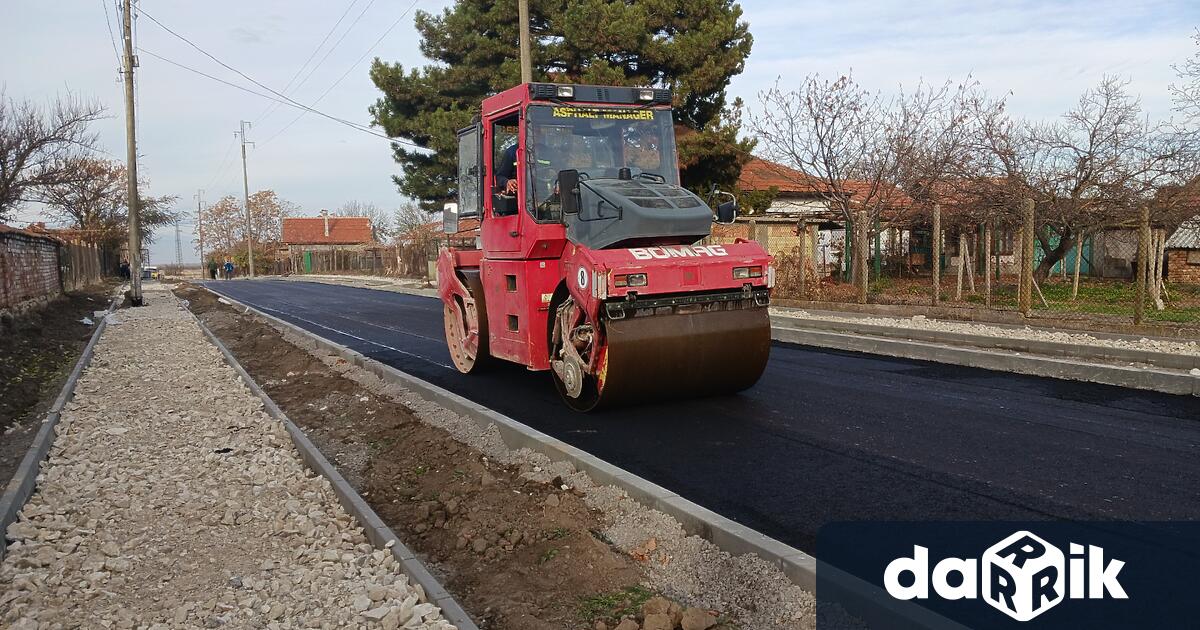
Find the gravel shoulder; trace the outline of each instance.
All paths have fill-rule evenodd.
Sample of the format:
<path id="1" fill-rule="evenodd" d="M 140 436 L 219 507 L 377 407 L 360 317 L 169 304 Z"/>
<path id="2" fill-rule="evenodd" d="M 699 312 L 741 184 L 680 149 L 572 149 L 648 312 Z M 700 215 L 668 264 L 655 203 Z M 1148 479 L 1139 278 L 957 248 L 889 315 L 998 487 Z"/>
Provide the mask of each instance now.
<path id="1" fill-rule="evenodd" d="M 640 505 L 615 487 L 598 486 L 568 465 L 528 451 L 507 449 L 495 428 L 487 430 L 343 360 L 299 349 L 304 339 L 221 304 L 207 291 L 185 287 L 179 292 L 285 412 L 315 441 L 391 527 L 402 535 L 483 629 L 680 628 L 684 612 L 707 613 L 718 628 L 757 630 L 815 628 L 816 614 L 813 596 L 791 583 L 779 570 L 754 556 L 731 557 L 700 537 L 688 536 L 673 518 Z M 667 597 L 666 604 L 637 604 L 655 592 Z M 658 605 L 667 606 L 667 620 L 649 617 Z M 632 625 L 618 626 L 624 616 Z M 669 617 L 672 603 L 678 617 Z"/>
<path id="2" fill-rule="evenodd" d="M 1200 356 L 1200 342 L 1193 340 L 1177 340 L 1143 337 L 1119 337 L 1115 335 L 1098 336 L 1082 332 L 1072 332 L 1027 326 L 1021 327 L 962 322 L 916 316 L 907 318 L 867 316 L 841 316 L 830 313 L 781 308 L 773 308 L 771 314 L 800 320 L 811 319 L 834 322 L 867 324 L 894 328 L 957 333 L 1012 339 L 1059 342 L 1087 346 L 1139 350 Z"/>
<path id="3" fill-rule="evenodd" d="M 372 548 L 353 519 L 341 507 L 327 481 L 306 470 L 282 425 L 272 419 L 165 286 L 147 284 L 147 306 L 114 313 L 77 385 L 75 398 L 64 408 L 56 439 L 32 497 L 6 533 L 10 545 L 0 572 L 0 626 L 22 630 L 64 627 L 167 628 L 223 626 L 273 628 L 362 626 L 451 630 L 418 586 L 410 585 L 389 552 Z"/>

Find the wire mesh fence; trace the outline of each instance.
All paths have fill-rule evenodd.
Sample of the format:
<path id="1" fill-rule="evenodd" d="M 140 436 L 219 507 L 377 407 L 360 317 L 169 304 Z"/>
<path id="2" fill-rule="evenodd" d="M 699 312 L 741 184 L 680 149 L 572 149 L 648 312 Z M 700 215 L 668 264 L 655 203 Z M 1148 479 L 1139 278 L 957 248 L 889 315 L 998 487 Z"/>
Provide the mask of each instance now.
<path id="1" fill-rule="evenodd" d="M 866 303 L 877 304 L 981 309 L 1013 312 L 1048 320 L 1092 320 L 1122 323 L 1168 323 L 1200 326 L 1200 219 L 1173 229 L 1137 219 L 1126 225 L 1108 226 L 1062 237 L 1043 225 L 1038 235 L 1032 215 L 1019 223 L 950 222 L 946 225 L 914 224 L 886 227 L 873 231 L 868 239 Z M 820 308 L 821 303 L 860 302 L 845 236 L 844 225 L 813 224 L 797 228 L 809 235 L 802 247 L 773 248 L 759 229 L 755 235 L 776 257 L 776 297 L 811 302 L 810 308 Z"/>

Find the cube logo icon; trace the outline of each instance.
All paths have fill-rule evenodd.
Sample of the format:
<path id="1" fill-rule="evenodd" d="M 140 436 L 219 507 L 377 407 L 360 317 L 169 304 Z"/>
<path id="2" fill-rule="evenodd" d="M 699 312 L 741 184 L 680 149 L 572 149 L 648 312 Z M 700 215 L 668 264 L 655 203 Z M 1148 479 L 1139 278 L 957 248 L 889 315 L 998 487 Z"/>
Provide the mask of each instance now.
<path id="1" fill-rule="evenodd" d="M 982 596 L 987 603 L 1018 621 L 1029 621 L 1061 602 L 1065 596 L 1066 557 L 1058 548 L 1028 531 L 1018 531 L 987 549 L 982 556 Z"/>

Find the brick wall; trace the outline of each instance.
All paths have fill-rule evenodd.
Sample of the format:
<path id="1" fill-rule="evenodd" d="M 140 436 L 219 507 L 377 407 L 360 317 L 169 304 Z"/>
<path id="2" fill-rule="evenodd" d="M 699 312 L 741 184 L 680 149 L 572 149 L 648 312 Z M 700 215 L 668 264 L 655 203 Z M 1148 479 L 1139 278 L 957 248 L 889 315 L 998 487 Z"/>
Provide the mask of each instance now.
<path id="1" fill-rule="evenodd" d="M 62 293 L 59 264 L 59 241 L 0 226 L 0 312 L 18 312 L 42 304 Z"/>
<path id="2" fill-rule="evenodd" d="M 1189 250 L 1194 261 L 1200 261 L 1200 254 L 1195 250 L 1173 249 L 1167 251 L 1167 281 L 1171 283 L 1200 284 L 1200 264 L 1188 264 Z"/>

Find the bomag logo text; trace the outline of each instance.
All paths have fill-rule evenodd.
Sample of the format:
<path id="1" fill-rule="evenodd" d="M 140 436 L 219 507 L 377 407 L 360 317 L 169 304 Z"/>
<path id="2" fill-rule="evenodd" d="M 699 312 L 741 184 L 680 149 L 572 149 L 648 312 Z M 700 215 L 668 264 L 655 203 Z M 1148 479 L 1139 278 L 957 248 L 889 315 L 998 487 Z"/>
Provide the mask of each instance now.
<path id="1" fill-rule="evenodd" d="M 1058 548 L 1028 531 L 1018 531 L 984 551 L 982 560 L 947 557 L 936 563 L 930 572 L 928 548 L 914 545 L 912 556 L 899 558 L 889 563 L 884 574 L 884 586 L 890 595 L 900 600 L 929 599 L 931 583 L 935 595 L 948 600 L 973 599 L 980 596 L 990 605 L 1018 621 L 1029 621 L 1067 599 L 1129 599 L 1118 579 L 1118 574 L 1125 563 L 1115 559 L 1105 561 L 1103 548 L 1070 543 L 1067 556 Z"/>
<path id="2" fill-rule="evenodd" d="M 723 246 L 717 245 L 709 246 L 652 247 L 646 248 L 633 248 L 629 250 L 633 257 L 638 260 L 662 259 L 696 257 L 707 256 L 711 257 L 728 255 Z"/>

